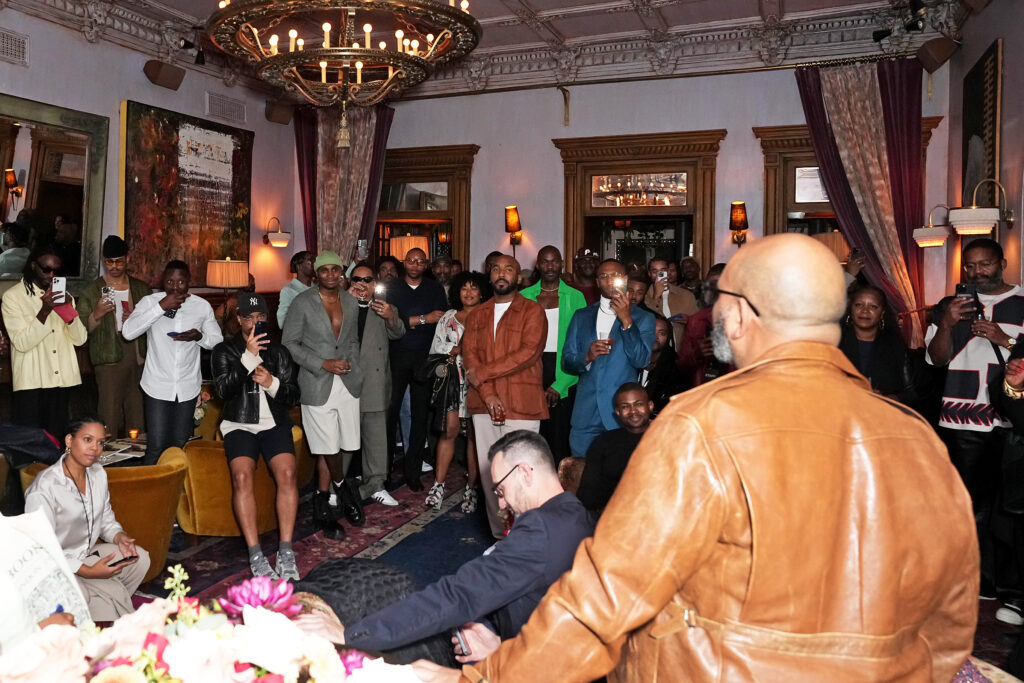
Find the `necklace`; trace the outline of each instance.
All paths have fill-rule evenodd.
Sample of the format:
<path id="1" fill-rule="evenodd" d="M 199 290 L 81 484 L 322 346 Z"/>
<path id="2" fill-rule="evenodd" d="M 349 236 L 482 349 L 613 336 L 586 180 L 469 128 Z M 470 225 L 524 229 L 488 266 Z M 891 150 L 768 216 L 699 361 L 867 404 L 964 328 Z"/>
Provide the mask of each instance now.
<path id="1" fill-rule="evenodd" d="M 318 286 L 318 294 L 322 301 L 322 302 L 332 304 L 337 303 L 340 299 L 340 295 L 333 299 L 329 299 L 324 297 L 322 292 Z"/>
<path id="2" fill-rule="evenodd" d="M 86 520 L 88 537 L 88 545 L 91 546 L 93 541 L 92 536 L 94 519 L 91 515 L 92 507 L 92 489 L 88 485 L 88 475 L 87 471 L 83 472 L 88 500 L 88 507 L 86 500 L 74 479 L 65 461 L 62 461 L 63 469 L 75 485 L 75 489 L 82 505 Z"/>
<path id="3" fill-rule="evenodd" d="M 557 284 L 553 289 L 548 289 L 544 288 L 543 283 L 541 286 L 541 291 L 548 292 L 557 292 L 559 288 Z"/>

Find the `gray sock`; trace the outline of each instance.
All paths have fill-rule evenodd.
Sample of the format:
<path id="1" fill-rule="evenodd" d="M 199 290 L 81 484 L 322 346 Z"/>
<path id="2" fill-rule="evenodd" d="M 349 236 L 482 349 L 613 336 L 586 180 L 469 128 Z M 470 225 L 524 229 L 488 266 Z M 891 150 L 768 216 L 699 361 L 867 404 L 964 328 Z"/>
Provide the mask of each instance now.
<path id="1" fill-rule="evenodd" d="M 292 551 L 292 542 L 280 541 L 279 546 L 279 551 Z"/>
<path id="2" fill-rule="evenodd" d="M 256 559 L 263 554 L 263 552 L 260 545 L 256 545 L 248 547 L 248 554 L 251 561 Z"/>
<path id="3" fill-rule="evenodd" d="M 333 482 L 335 487 L 339 489 L 344 485 L 345 481 L 345 479 L 341 479 L 343 480 Z"/>

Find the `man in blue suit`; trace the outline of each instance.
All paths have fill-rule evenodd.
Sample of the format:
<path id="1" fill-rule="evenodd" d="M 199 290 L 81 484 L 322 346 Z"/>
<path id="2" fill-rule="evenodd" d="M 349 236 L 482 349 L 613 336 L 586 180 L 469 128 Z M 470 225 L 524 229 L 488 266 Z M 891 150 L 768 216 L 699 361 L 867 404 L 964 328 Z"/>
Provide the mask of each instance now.
<path id="1" fill-rule="evenodd" d="M 566 372 L 579 375 L 580 379 L 571 421 L 570 446 L 573 456 L 584 457 L 593 439 L 604 431 L 618 428 L 613 405 L 614 392 L 624 383 L 637 381 L 640 371 L 649 364 L 655 333 L 655 318 L 651 313 L 631 304 L 625 293 L 626 275 L 623 265 L 612 258 L 599 264 L 596 277 L 601 296 L 598 302 L 576 312 L 570 325 L 562 353 L 562 367 Z"/>

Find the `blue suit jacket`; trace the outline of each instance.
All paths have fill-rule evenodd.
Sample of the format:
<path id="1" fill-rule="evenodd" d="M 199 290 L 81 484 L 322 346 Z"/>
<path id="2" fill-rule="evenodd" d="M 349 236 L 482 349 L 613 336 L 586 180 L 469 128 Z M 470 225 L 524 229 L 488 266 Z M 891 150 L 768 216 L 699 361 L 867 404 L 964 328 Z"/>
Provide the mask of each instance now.
<path id="1" fill-rule="evenodd" d="M 600 301 L 576 312 L 570 324 L 562 354 L 563 370 L 580 376 L 571 423 L 572 428 L 599 432 L 619 428 L 613 405 L 613 396 L 621 384 L 637 380 L 641 370 L 649 364 L 655 335 L 655 318 L 652 314 L 634 305 L 630 309 L 634 324 L 626 331 L 616 317 L 608 337 L 614 341 L 611 353 L 596 358 L 588 371 L 586 359 L 591 343 L 597 339 L 596 325 Z"/>

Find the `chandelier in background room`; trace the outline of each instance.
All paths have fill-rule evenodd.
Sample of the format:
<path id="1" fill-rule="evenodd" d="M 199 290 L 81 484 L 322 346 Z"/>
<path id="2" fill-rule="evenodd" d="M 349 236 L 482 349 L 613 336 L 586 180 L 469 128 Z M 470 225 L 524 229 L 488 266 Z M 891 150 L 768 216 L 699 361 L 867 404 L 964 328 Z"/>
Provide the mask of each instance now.
<path id="1" fill-rule="evenodd" d="M 613 176 L 602 176 L 595 182 L 594 195 L 604 200 L 607 206 L 658 206 L 685 205 L 687 194 L 686 173 L 665 173 L 663 174 L 637 174 Z"/>
<path id="2" fill-rule="evenodd" d="M 438 2 L 431 0 L 220 0 L 219 7 L 208 19 L 206 27 L 210 39 L 220 50 L 255 63 L 259 78 L 297 94 L 316 106 L 348 105 L 371 106 L 395 96 L 430 77 L 437 65 L 465 56 L 478 45 L 482 32 L 480 24 L 469 13 L 469 0 Z"/>

